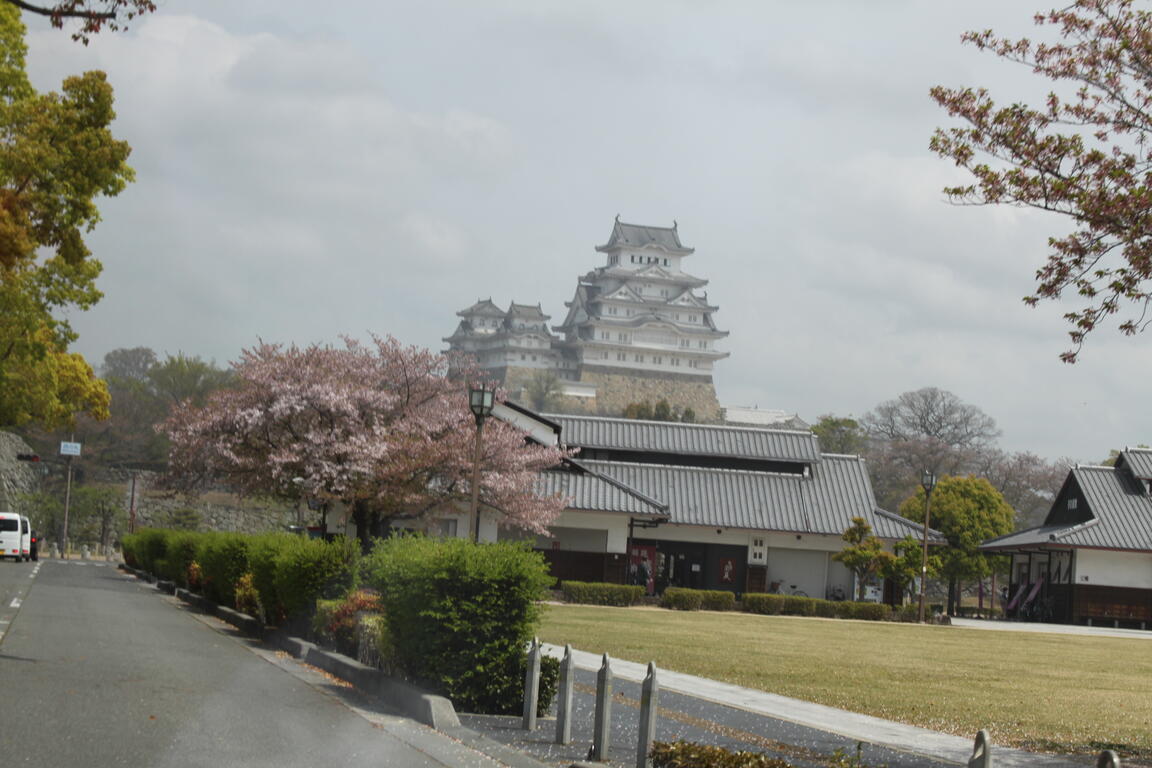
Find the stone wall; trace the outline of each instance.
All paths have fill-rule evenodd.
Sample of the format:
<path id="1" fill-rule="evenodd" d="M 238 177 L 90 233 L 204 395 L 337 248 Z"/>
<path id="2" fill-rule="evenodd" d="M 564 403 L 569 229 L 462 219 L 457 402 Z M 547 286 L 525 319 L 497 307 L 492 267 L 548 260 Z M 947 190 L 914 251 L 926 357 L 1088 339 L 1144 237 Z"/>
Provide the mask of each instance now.
<path id="1" fill-rule="evenodd" d="M 18 461 L 15 455 L 25 453 L 33 453 L 33 449 L 17 435 L 0 431 L 0 512 L 17 512 L 18 500 L 22 494 L 35 492 L 39 489 L 42 476 L 40 464 Z"/>
<path id="2" fill-rule="evenodd" d="M 634 371 L 624 375 L 614 369 L 585 366 L 581 373 L 581 382 L 596 385 L 597 396 L 593 399 L 565 397 L 562 409 L 566 412 L 620 417 L 627 405 L 646 401 L 653 405 L 663 398 L 675 409 L 691 408 L 696 413 L 696 421 L 704 424 L 721 421 L 721 410 L 711 377 Z"/>
<path id="3" fill-rule="evenodd" d="M 285 525 L 297 524 L 297 512 L 293 506 L 242 498 L 230 493 L 215 490 L 194 498 L 173 497 L 155 488 L 157 477 L 152 473 L 138 471 L 136 494 L 136 527 L 167 527 L 176 519 L 188 516 L 189 509 L 198 521 L 197 530 L 256 533 L 282 529 Z M 126 478 L 116 478 L 116 484 L 123 486 L 126 510 L 130 507 L 131 481 Z"/>

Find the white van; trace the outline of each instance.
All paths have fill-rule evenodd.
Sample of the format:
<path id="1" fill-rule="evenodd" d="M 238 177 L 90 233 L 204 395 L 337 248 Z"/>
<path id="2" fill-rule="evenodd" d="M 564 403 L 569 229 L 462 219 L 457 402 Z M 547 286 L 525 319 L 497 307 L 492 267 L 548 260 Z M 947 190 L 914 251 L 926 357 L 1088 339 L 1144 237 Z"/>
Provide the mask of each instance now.
<path id="1" fill-rule="evenodd" d="M 30 534 L 31 528 L 28 518 L 12 513 L 0 513 L 0 558 L 13 557 L 18 563 L 22 560 L 30 560 Z"/>

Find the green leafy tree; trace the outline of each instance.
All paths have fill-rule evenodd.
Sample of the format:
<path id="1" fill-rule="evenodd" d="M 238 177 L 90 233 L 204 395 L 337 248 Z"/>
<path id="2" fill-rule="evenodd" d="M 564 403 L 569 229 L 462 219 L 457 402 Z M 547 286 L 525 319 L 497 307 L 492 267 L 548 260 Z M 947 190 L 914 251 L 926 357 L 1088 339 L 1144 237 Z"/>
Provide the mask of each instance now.
<path id="1" fill-rule="evenodd" d="M 1146 328 L 1152 292 L 1152 239 L 1148 236 L 1152 199 L 1148 187 L 1152 167 L 1152 45 L 1148 42 L 1152 15 L 1144 4 L 1126 0 L 1079 0 L 1034 17 L 1046 40 L 997 38 L 992 30 L 967 32 L 962 41 L 1020 65 L 1055 84 L 1042 105 L 1034 107 L 1018 101 L 998 106 L 986 89 L 933 87 L 931 97 L 964 126 L 936 130 L 929 145 L 933 151 L 971 173 L 974 183 L 944 189 L 955 204 L 1023 206 L 1064 216 L 1071 225 L 1068 233 L 1048 238 L 1049 256 L 1036 273 L 1037 291 L 1023 300 L 1031 305 L 1073 294 L 1083 302 L 1081 308 L 1065 314 L 1073 347 L 1060 355 L 1065 362 L 1074 363 L 1087 335 L 1109 316 L 1128 310 L 1118 329 L 1128 335 Z"/>
<path id="2" fill-rule="evenodd" d="M 894 544 L 893 549 L 894 555 L 883 570 L 883 576 L 903 591 L 920 575 L 924 564 L 922 543 L 911 536 L 907 536 Z M 927 561 L 927 574 L 930 579 L 938 576 L 940 567 L 940 559 L 935 551 L 936 547 L 930 546 Z"/>
<path id="3" fill-rule="evenodd" d="M 895 559 L 892 553 L 885 550 L 882 540 L 872 534 L 872 528 L 863 517 L 853 517 L 851 526 L 842 533 L 842 539 L 847 543 L 842 551 L 833 555 L 832 559 L 843 564 L 856 576 L 857 590 L 857 600 L 864 600 L 866 583 L 875 576 L 880 574 L 890 567 L 890 563 Z"/>
<path id="4" fill-rule="evenodd" d="M 978 547 L 985 540 L 1010 533 L 1014 526 L 1014 510 L 986 478 L 945 476 L 939 480 L 931 495 L 930 527 L 942 533 L 949 545 L 940 552 L 940 574 L 948 580 L 948 613 L 954 613 L 958 599 L 958 587 L 961 582 L 987 578 L 999 564 L 993 557 L 979 551 Z M 901 516 L 920 523 L 924 522 L 925 492 L 922 487 L 899 507 Z"/>
<path id="5" fill-rule="evenodd" d="M 660 421 L 673 421 L 672 407 L 669 402 L 665 399 L 661 398 L 653 408 L 653 420 Z"/>
<path id="6" fill-rule="evenodd" d="M 820 415 L 818 423 L 811 428 L 819 439 L 821 450 L 826 453 L 857 455 L 865 453 L 868 443 L 868 436 L 864 429 L 858 421 L 850 417 L 838 417 L 832 414 Z"/>
<path id="7" fill-rule="evenodd" d="M 153 392 L 168 408 L 187 401 L 196 406 L 202 406 L 211 394 L 228 386 L 232 379 L 231 371 L 217 367 L 213 361 L 204 361 L 198 356 L 189 356 L 179 351 L 175 356 L 171 355 L 154 365 L 148 370 L 147 377 Z"/>
<path id="8" fill-rule="evenodd" d="M 554 371 L 548 370 L 546 371 L 538 371 L 525 386 L 525 395 L 531 408 L 538 412 L 553 410 L 558 406 L 562 391 L 559 377 Z"/>
<path id="9" fill-rule="evenodd" d="M 117 195 L 134 176 L 126 162 L 130 149 L 126 142 L 114 140 L 109 127 L 114 118 L 112 89 L 101 71 L 66 78 L 59 93 L 38 94 L 30 85 L 25 70 L 24 28 L 17 8 L 9 2 L 0 2 L 0 308 L 0 425 L 14 426 L 35 421 L 50 426 L 70 426 L 76 413 L 87 413 L 99 419 L 107 416 L 108 392 L 81 356 L 67 351 L 76 336 L 66 318 L 69 311 L 89 309 L 101 296 L 94 283 L 102 268 L 84 243 L 84 235 L 100 220 L 95 198 Z"/>
<path id="10" fill-rule="evenodd" d="M 683 423 L 696 423 L 696 412 L 690 407 L 685 407 L 680 415 L 680 421 Z"/>
<path id="11" fill-rule="evenodd" d="M 114 488 L 98 486 L 83 486 L 74 489 L 70 506 L 70 541 L 99 544 L 105 551 L 114 538 L 118 537 L 125 527 L 126 514 L 123 492 Z"/>
<path id="12" fill-rule="evenodd" d="M 640 420 L 653 420 L 653 412 L 651 403 L 647 401 L 630 403 L 626 406 L 623 413 L 624 418 Z"/>

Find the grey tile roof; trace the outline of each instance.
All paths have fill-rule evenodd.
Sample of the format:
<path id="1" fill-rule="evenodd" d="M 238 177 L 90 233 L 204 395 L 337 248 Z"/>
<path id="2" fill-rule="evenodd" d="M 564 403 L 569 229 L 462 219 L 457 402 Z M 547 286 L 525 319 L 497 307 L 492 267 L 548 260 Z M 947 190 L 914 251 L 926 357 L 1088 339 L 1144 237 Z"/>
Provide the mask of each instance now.
<path id="1" fill-rule="evenodd" d="M 570 499 L 568 508 L 581 511 L 610 512 L 637 515 L 662 517 L 667 514 L 664 505 L 627 486 L 612 478 L 603 476 L 592 470 L 582 471 L 546 471 L 539 474 L 536 489 L 538 494 L 546 496 L 558 493 Z"/>
<path id="2" fill-rule="evenodd" d="M 551 317 L 544 314 L 540 304 L 535 305 L 519 304 L 512 301 L 507 314 L 510 317 L 521 317 L 531 319 L 547 320 Z"/>
<path id="3" fill-rule="evenodd" d="M 812 432 L 725 425 L 706 425 L 657 422 L 610 418 L 548 414 L 547 418 L 562 425 L 561 441 L 570 446 L 691 455 L 768 459 L 814 463 L 820 461 L 818 441 Z"/>
<path id="4" fill-rule="evenodd" d="M 1152 480 L 1152 450 L 1146 449 L 1134 449 L 1128 448 L 1123 451 L 1122 455 L 1124 462 L 1132 472 L 1134 476 L 1145 481 Z"/>
<path id="5" fill-rule="evenodd" d="M 639 247 L 647 245 L 656 245 L 670 251 L 691 253 L 694 249 L 686 248 L 679 240 L 677 224 L 670 228 L 631 224 L 621 222 L 617 216 L 611 235 L 607 244 L 597 247 L 598 251 L 606 250 L 622 246 L 628 246 Z"/>
<path id="6" fill-rule="evenodd" d="M 918 530 L 912 522 L 901 523 L 894 515 L 876 510 L 864 462 L 857 457 L 827 456 L 808 477 L 791 474 L 586 460 L 579 463 L 595 472 L 613 478 L 642 493 L 666 503 L 669 523 L 778 532 L 839 535 L 850 526 L 853 517 L 864 517 L 881 538 L 899 539 Z"/>
<path id="7" fill-rule="evenodd" d="M 480 314 L 496 317 L 505 317 L 505 312 L 495 305 L 490 299 L 479 299 L 475 304 L 456 313 L 459 316 L 464 316 Z"/>
<path id="8" fill-rule="evenodd" d="M 1100 466 L 1078 466 L 1071 470 L 1069 479 L 1079 487 L 1092 518 L 1084 523 L 1064 525 L 1046 525 L 986 541 L 980 546 L 990 550 L 1020 548 L 1075 547 L 1143 551 L 1152 551 L 1152 497 L 1148 496 L 1147 487 L 1122 470 Z"/>

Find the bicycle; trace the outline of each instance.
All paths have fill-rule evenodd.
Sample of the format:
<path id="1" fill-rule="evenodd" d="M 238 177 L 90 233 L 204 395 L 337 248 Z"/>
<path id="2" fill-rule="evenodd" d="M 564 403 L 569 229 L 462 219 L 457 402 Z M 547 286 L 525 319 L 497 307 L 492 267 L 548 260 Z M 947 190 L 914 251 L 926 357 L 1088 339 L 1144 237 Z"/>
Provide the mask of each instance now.
<path id="1" fill-rule="evenodd" d="M 777 594 L 804 597 L 808 597 L 806 592 L 797 588 L 797 585 L 793 584 L 786 586 L 780 581 L 773 581 L 770 586 L 770 594 Z"/>

